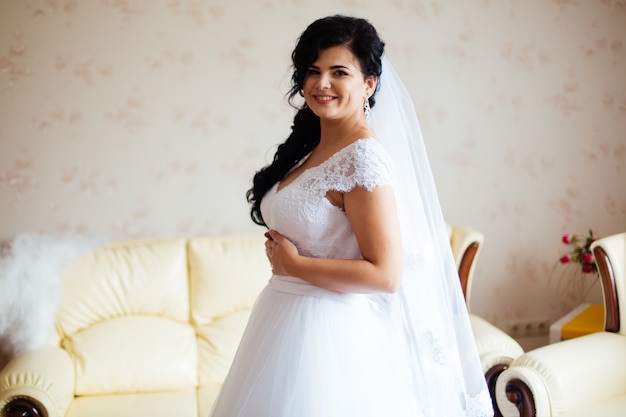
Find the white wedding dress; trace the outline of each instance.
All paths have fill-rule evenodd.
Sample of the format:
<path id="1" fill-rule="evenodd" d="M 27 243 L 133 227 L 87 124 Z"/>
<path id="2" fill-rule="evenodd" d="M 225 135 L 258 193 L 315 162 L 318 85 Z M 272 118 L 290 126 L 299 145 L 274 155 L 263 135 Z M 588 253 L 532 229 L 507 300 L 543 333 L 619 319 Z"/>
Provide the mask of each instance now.
<path id="1" fill-rule="evenodd" d="M 413 371 L 415 348 L 407 335 L 398 294 L 348 294 L 332 292 L 312 285 L 296 277 L 274 275 L 257 300 L 233 363 L 211 414 L 215 417 L 427 417 L 487 416 L 471 402 L 484 404 L 487 398 L 461 398 L 453 382 L 446 379 L 446 366 L 457 366 L 447 353 L 447 348 L 438 344 L 436 330 L 424 332 L 418 355 L 424 372 L 442 381 L 425 381 Z M 326 198 L 327 191 L 347 192 L 356 187 L 372 188 L 393 185 L 392 165 L 383 147 L 376 139 L 368 138 L 352 143 L 318 166 L 306 170 L 290 184 L 278 190 L 278 183 L 263 197 L 261 208 L 265 222 L 292 241 L 302 255 L 327 258 L 356 259 L 361 257 L 358 245 L 345 213 Z M 424 254 L 417 253 L 409 262 L 417 269 Z M 436 392 L 434 404 L 422 400 Z"/>

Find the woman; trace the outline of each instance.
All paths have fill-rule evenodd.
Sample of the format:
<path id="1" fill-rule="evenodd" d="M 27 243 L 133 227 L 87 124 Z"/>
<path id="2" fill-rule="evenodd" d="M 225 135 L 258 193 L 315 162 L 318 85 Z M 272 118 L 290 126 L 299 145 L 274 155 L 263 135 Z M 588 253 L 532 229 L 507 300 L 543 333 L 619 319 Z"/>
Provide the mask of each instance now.
<path id="1" fill-rule="evenodd" d="M 211 415 L 217 417 L 370 417 L 460 416 L 483 417 L 493 414 L 482 371 L 479 364 L 431 176 L 410 100 L 383 55 L 384 44 L 368 21 L 339 15 L 314 21 L 302 34 L 292 55 L 294 69 L 290 101 L 300 94 L 305 99 L 294 119 L 292 133 L 278 149 L 272 163 L 258 172 L 248 193 L 253 221 L 268 227 L 266 249 L 274 274 L 257 301 L 238 351 Z"/>

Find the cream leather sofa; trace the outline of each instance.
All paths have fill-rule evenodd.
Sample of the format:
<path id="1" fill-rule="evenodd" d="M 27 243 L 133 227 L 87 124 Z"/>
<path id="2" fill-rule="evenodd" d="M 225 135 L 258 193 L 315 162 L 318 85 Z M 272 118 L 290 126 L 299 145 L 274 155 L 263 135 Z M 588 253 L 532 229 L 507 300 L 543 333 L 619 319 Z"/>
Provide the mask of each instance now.
<path id="1" fill-rule="evenodd" d="M 605 308 L 605 331 L 552 344 L 528 352 L 513 361 L 508 369 L 501 374 L 496 386 L 497 403 L 504 416 L 539 417 L 626 417 L 626 326 L 622 325 L 626 322 L 626 267 L 626 233 L 621 233 L 597 240 L 591 245 L 601 278 Z"/>
<path id="2" fill-rule="evenodd" d="M 13 359 L 0 373 L 0 416 L 95 417 L 151 416 L 176 417 L 207 416 L 228 369 L 246 323 L 250 308 L 271 274 L 264 250 L 264 237 L 260 234 L 241 235 L 119 242 L 103 246 L 74 260 L 62 278 L 63 295 L 56 319 L 56 336 L 50 346 L 27 352 Z M 519 347 L 510 337 L 477 316 L 471 316 L 472 324 L 483 366 L 488 371 L 509 362 Z M 458 264 L 470 261 L 468 272 L 475 258 L 463 260 L 463 256 L 480 235 L 470 229 L 451 227 L 451 242 Z"/>
<path id="3" fill-rule="evenodd" d="M 17 416 L 120 417 L 125 416 L 206 417 L 229 367 L 254 300 L 271 275 L 264 251 L 264 236 L 260 233 L 255 235 L 156 240 L 117 243 L 105 246 L 74 261 L 63 278 L 63 296 L 56 320 L 57 341 L 55 345 L 28 352 L 12 360 L 0 373 L 0 416 Z"/>

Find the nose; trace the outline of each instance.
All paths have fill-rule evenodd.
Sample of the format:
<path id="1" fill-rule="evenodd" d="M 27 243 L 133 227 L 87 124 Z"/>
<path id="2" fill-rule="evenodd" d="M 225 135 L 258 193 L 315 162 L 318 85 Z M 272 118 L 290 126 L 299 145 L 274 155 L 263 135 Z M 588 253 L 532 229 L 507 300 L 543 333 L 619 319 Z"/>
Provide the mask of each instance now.
<path id="1" fill-rule="evenodd" d="M 320 75 L 317 82 L 317 87 L 322 90 L 330 88 L 331 84 L 330 80 L 330 76 L 325 74 L 320 74 Z"/>

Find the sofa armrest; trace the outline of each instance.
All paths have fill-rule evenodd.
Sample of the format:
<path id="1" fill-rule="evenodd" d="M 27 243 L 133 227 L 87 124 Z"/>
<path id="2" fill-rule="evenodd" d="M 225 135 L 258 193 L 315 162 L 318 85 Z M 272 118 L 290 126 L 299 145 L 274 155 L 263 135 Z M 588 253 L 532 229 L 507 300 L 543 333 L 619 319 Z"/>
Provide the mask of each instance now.
<path id="1" fill-rule="evenodd" d="M 16 357 L 5 366 L 0 373 L 0 417 L 22 416 L 24 417 L 35 416 L 60 417 L 64 416 L 74 396 L 75 374 L 72 360 L 66 351 L 58 347 L 45 347 L 26 352 Z"/>
<path id="2" fill-rule="evenodd" d="M 502 372 L 507 369 L 511 362 L 524 353 L 523 349 L 516 340 L 506 333 L 482 318 L 474 314 L 469 315 L 470 322 L 481 364 L 493 403 L 495 415 L 499 417 L 500 413 L 495 398 L 495 389 L 497 380 Z"/>
<path id="3" fill-rule="evenodd" d="M 496 384 L 496 401 L 503 416 L 546 416 L 559 415 L 582 406 L 620 395 L 626 394 L 626 337 L 618 334 L 603 332 L 588 335 L 542 347 L 526 353 L 513 361 L 508 369 L 501 373 Z"/>

